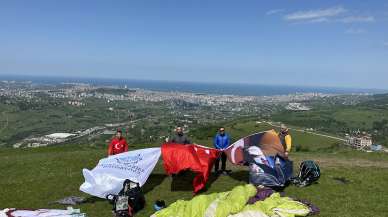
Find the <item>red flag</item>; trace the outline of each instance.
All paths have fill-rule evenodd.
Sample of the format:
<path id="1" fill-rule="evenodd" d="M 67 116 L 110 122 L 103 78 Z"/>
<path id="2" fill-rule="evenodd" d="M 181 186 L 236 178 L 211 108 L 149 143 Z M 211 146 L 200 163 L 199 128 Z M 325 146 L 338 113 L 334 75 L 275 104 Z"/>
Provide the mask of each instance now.
<path id="1" fill-rule="evenodd" d="M 199 145 L 187 145 L 166 143 L 162 145 L 162 154 L 164 165 L 165 170 L 168 175 L 175 174 L 185 170 L 189 169 L 197 174 L 194 179 L 193 182 L 194 193 L 196 193 L 205 187 L 205 185 L 209 177 L 210 173 L 215 161 L 218 157 L 220 152 L 217 149 L 204 147 Z"/>

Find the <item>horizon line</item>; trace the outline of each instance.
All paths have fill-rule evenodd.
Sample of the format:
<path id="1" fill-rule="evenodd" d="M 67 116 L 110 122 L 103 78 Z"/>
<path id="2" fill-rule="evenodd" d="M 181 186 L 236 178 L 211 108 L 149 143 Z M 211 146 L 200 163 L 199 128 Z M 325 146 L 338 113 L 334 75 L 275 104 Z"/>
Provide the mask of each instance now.
<path id="1" fill-rule="evenodd" d="M 152 82 L 178 83 L 203 84 L 228 85 L 242 85 L 257 86 L 280 87 L 300 88 L 321 89 L 326 89 L 349 90 L 372 91 L 382 92 L 383 91 L 388 91 L 388 89 L 378 88 L 358 87 L 344 86 L 316 85 L 301 85 L 279 84 L 265 84 L 261 83 L 239 82 L 228 82 L 206 81 L 198 81 L 176 80 L 152 79 L 125 78 L 117 78 L 98 76 L 94 77 L 88 76 L 78 76 L 56 75 L 37 75 L 15 74 L 17 75 L 9 74 L 0 74 L 0 78 L 9 76 L 9 77 L 32 78 L 53 78 L 76 79 L 91 79 L 102 80 L 127 81 Z"/>

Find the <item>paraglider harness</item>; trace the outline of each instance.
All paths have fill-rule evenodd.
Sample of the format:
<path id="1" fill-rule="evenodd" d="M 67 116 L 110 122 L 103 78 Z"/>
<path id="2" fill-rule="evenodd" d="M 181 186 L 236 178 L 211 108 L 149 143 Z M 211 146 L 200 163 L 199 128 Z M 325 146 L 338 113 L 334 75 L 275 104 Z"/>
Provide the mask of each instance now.
<path id="1" fill-rule="evenodd" d="M 271 161 L 269 165 L 257 163 L 251 163 L 250 169 L 249 182 L 255 185 L 260 185 L 264 186 L 269 187 L 276 190 L 282 190 L 288 185 L 290 180 L 292 176 L 292 172 L 293 162 L 285 159 L 277 155 L 278 156 L 271 156 L 266 158 Z M 252 170 L 252 164 L 256 165 L 256 171 Z"/>
<path id="2" fill-rule="evenodd" d="M 292 183 L 299 187 L 304 187 L 312 184 L 317 181 L 320 177 L 320 169 L 318 165 L 318 164 L 313 161 L 309 160 L 310 161 L 303 161 L 300 165 L 300 169 L 299 173 L 297 177 L 293 177 L 291 180 Z"/>
<path id="3" fill-rule="evenodd" d="M 115 214 L 116 217 L 131 217 L 135 214 L 134 213 L 144 208 L 145 202 L 144 194 L 143 193 L 140 187 L 139 183 L 133 182 L 128 179 L 124 181 L 122 190 L 117 194 L 119 195 L 114 195 L 110 194 L 106 196 L 108 200 L 113 206 L 112 210 Z"/>
<path id="4" fill-rule="evenodd" d="M 260 147 L 254 146 L 250 146 L 244 149 L 244 157 L 245 165 L 249 165 L 249 182 L 254 185 L 258 186 L 260 185 L 274 189 L 281 190 L 288 185 L 293 172 L 293 162 L 288 159 L 283 157 L 279 155 L 271 156 L 265 156 Z"/>

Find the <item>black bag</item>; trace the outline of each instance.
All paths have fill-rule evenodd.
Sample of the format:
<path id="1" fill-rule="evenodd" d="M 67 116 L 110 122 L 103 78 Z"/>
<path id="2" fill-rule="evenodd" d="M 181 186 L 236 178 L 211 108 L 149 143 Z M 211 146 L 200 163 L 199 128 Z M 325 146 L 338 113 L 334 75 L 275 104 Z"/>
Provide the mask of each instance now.
<path id="1" fill-rule="evenodd" d="M 317 181 L 320 177 L 320 169 L 318 165 L 318 164 L 313 161 L 309 160 L 310 161 L 303 161 L 300 166 L 300 170 L 298 176 L 291 179 L 292 183 L 296 185 L 296 186 L 303 187 L 310 185 Z"/>
<path id="2" fill-rule="evenodd" d="M 118 195 L 108 195 L 107 198 L 113 206 L 113 211 L 116 215 L 116 217 L 132 217 L 134 213 L 144 208 L 145 204 L 145 200 L 144 195 L 138 183 L 133 182 L 129 180 L 125 180 L 123 184 L 123 188 L 119 193 Z"/>

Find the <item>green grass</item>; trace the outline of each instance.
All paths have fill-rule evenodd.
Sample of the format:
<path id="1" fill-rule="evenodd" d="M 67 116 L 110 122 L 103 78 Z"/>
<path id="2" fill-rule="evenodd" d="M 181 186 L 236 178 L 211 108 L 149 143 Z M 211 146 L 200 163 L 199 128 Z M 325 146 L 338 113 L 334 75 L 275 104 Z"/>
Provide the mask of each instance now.
<path id="1" fill-rule="evenodd" d="M 388 174 L 386 173 L 386 169 L 378 168 L 368 168 L 351 167 L 347 168 L 322 168 L 322 177 L 319 181 L 319 183 L 307 188 L 298 188 L 293 186 L 286 189 L 286 195 L 290 195 L 309 200 L 321 208 L 321 216 L 339 216 L 343 217 L 368 216 L 386 216 L 388 209 L 388 207 L 380 201 L 385 201 L 388 199 L 387 190 L 388 185 L 385 180 L 388 178 Z M 344 178 L 350 182 L 348 184 L 344 184 L 337 181 L 333 178 Z"/>
<path id="2" fill-rule="evenodd" d="M 388 209 L 384 202 L 388 200 L 388 175 L 386 171 L 388 167 L 388 158 L 386 154 L 378 153 L 363 153 L 341 148 L 332 148 L 336 142 L 330 139 L 320 138 L 304 133 L 293 132 L 294 142 L 305 147 L 310 147 L 307 151 L 292 152 L 291 157 L 296 168 L 301 160 L 313 159 L 319 162 L 322 172 L 322 176 L 318 183 L 306 188 L 288 187 L 285 191 L 287 196 L 309 200 L 321 208 L 321 216 L 325 217 L 340 216 L 348 217 L 363 216 L 386 216 Z M 0 208 L 10 207 L 23 208 L 66 208 L 60 205 L 49 205 L 50 202 L 72 195 L 87 197 L 89 202 L 76 207 L 92 217 L 104 217 L 111 216 L 110 211 L 111 207 L 106 201 L 91 197 L 79 191 L 79 186 L 84 182 L 81 171 L 84 168 L 93 168 L 97 163 L 99 159 L 105 157 L 106 151 L 104 147 L 85 145 L 67 145 L 32 149 L 0 149 L 0 169 L 1 173 L 0 182 Z M 166 176 L 160 161 L 144 187 L 145 195 L 147 202 L 146 207 L 136 216 L 150 216 L 153 212 L 152 205 L 155 200 L 163 198 L 169 205 L 178 199 L 192 199 L 191 177 L 187 177 L 174 184 L 178 190 L 172 190 L 172 179 Z M 205 193 L 227 191 L 237 185 L 246 183 L 248 175 L 245 167 L 227 165 L 233 170 L 232 176 L 222 176 L 217 179 L 212 176 Z M 267 127 L 250 122 L 238 123 L 229 128 L 234 135 Z M 337 178 L 344 178 L 350 182 L 345 184 L 335 180 Z M 147 147 L 147 145 L 139 145 L 135 149 Z M 211 139 L 203 139 L 206 144 L 210 143 Z"/>
<path id="3" fill-rule="evenodd" d="M 373 135 L 374 142 L 383 145 L 388 146 L 388 135 L 385 127 L 381 125 L 381 121 L 388 120 L 388 107 L 379 104 L 379 106 L 374 105 L 372 100 L 369 104 L 363 104 L 356 106 L 341 106 L 341 105 L 329 107 L 325 105 L 316 105 L 312 110 L 304 112 L 291 112 L 285 111 L 277 113 L 272 116 L 273 120 L 282 122 L 291 125 L 314 129 L 322 132 L 326 132 L 340 136 L 344 136 L 347 133 L 358 130 L 365 131 Z"/>
<path id="4" fill-rule="evenodd" d="M 333 115 L 336 120 L 346 123 L 348 126 L 352 126 L 355 128 L 365 129 L 369 129 L 373 128 L 373 122 L 382 120 L 383 119 L 388 117 L 388 111 L 380 110 L 375 110 L 364 108 L 345 108 L 347 109 L 342 109 L 335 112 Z"/>
<path id="5" fill-rule="evenodd" d="M 172 127 L 167 124 L 168 120 L 172 119 L 170 115 L 164 115 L 168 110 L 162 106 L 164 105 L 141 102 L 138 103 L 126 101 L 114 102 L 109 103 L 105 100 L 101 99 L 86 99 L 82 101 L 88 106 L 80 107 L 76 107 L 67 105 L 67 100 L 62 100 L 56 104 L 47 103 L 42 105 L 42 108 L 26 108 L 26 110 L 22 110 L 16 105 L 10 105 L 0 102 L 0 147 L 10 147 L 14 144 L 28 137 L 36 137 L 57 132 L 64 132 L 73 133 L 73 132 L 97 126 L 102 126 L 108 123 L 121 123 L 125 122 L 130 125 L 125 127 L 129 130 L 129 140 L 136 141 L 136 143 L 142 143 L 150 140 L 148 136 L 152 135 L 158 138 L 160 134 L 166 135 Z M 137 122 L 135 128 L 131 128 L 132 123 L 128 123 L 131 120 L 137 119 L 145 119 Z M 147 129 L 146 134 L 141 136 L 140 129 Z M 115 109 L 113 112 L 108 110 L 111 106 Z M 128 114 L 135 114 L 130 120 Z M 152 117 L 157 121 L 152 121 Z"/>
<path id="6" fill-rule="evenodd" d="M 7 106 L 0 117 L 0 121 L 1 125 L 0 130 L 0 143 L 4 143 L 4 145 L 9 146 L 21 140 L 30 136 L 34 136 L 43 135 L 55 132 L 71 132 L 96 126 L 102 123 L 109 123 L 115 121 L 115 116 L 108 111 L 105 105 L 101 102 L 89 101 L 89 107 L 74 107 L 65 105 L 66 101 L 63 101 L 61 105 L 48 105 L 43 109 L 29 109 L 21 112 L 16 106 Z M 6 117 L 8 117 L 8 125 L 6 125 Z"/>

